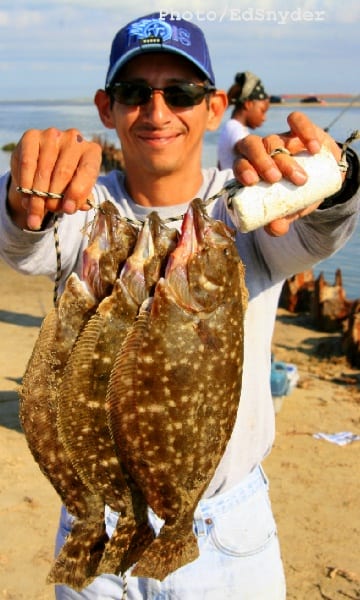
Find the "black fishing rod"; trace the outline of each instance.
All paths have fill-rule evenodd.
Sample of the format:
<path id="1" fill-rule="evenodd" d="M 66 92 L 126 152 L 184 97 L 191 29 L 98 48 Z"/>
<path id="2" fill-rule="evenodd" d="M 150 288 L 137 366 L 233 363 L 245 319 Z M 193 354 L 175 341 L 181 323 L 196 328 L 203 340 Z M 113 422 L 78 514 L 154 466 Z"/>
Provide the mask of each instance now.
<path id="1" fill-rule="evenodd" d="M 360 94 L 356 95 L 351 101 L 331 122 L 324 130 L 326 132 L 330 131 L 329 130 L 341 117 L 354 103 L 360 99 Z"/>

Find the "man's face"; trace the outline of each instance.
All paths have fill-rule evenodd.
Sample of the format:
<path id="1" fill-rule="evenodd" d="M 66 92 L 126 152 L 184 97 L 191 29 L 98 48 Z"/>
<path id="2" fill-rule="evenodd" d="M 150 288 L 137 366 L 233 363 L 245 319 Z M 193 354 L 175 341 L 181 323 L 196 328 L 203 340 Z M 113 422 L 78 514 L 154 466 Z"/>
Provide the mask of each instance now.
<path id="1" fill-rule="evenodd" d="M 203 135 L 207 128 L 211 128 L 212 111 L 210 98 L 209 106 L 205 98 L 199 105 L 186 108 L 175 108 L 167 105 L 162 93 L 154 92 L 148 103 L 140 106 L 126 106 L 115 101 L 111 110 L 113 124 L 119 136 L 128 175 L 137 172 L 140 177 L 143 170 L 157 177 L 167 175 L 179 170 L 185 172 L 189 168 L 189 176 L 192 169 L 200 167 L 201 161 Z M 144 82 L 155 88 L 161 88 L 180 81 L 185 82 L 201 83 L 195 69 L 188 60 L 168 53 L 158 53 L 135 57 L 122 70 L 118 79 L 122 81 L 131 81 Z"/>

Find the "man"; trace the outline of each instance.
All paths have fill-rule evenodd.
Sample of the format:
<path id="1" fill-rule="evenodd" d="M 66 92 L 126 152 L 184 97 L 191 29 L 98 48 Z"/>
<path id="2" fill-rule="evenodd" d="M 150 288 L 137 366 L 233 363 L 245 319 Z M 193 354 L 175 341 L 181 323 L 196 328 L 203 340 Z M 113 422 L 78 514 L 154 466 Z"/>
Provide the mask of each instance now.
<path id="1" fill-rule="evenodd" d="M 87 198 L 99 202 L 106 196 L 116 202 L 120 213 L 132 219 L 142 220 L 155 208 L 163 218 L 180 216 L 194 197 L 210 198 L 234 175 L 232 171 L 200 170 L 204 131 L 218 128 L 226 107 L 226 93 L 217 89 L 206 43 L 200 30 L 191 23 L 160 18 L 159 13 L 137 19 L 120 30 L 113 42 L 104 90 L 96 91 L 95 100 L 103 125 L 117 130 L 125 160 L 125 174 L 114 172 L 99 178 L 100 150 L 96 144 L 85 141 L 76 129 L 63 132 L 52 129 L 26 132 L 18 144 L 11 161 L 11 179 L 6 174 L 0 182 L 1 213 L 0 226 L 1 254 L 7 262 L 25 273 L 45 273 L 54 276 L 53 254 L 52 212 L 61 212 L 59 232 L 63 264 L 62 282 L 74 270 L 79 269 L 78 260 L 85 241 L 80 231 L 89 217 Z M 350 167 L 339 194 L 288 218 L 275 221 L 265 228 L 248 234 L 237 232 L 236 243 L 245 266 L 249 300 L 245 321 L 245 343 L 242 391 L 237 420 L 227 449 L 196 512 L 194 531 L 198 538 L 200 557 L 167 577 L 164 581 L 127 576 L 102 575 L 80 593 L 64 586 L 57 586 L 57 599 L 121 599 L 124 584 L 128 599 L 157 598 L 191 600 L 228 598 L 246 600 L 285 600 L 285 583 L 275 525 L 270 506 L 266 478 L 260 466 L 262 459 L 269 453 L 274 437 L 274 415 L 270 389 L 271 341 L 279 294 L 285 278 L 310 266 L 341 247 L 349 238 L 355 227 L 359 201 L 354 195 L 358 186 L 358 160 L 352 151 L 347 156 Z M 305 149 L 315 154 L 325 142 L 339 161 L 341 152 L 334 140 L 300 113 L 294 113 L 288 118 L 290 130 L 287 134 L 269 136 L 263 140 L 255 136 L 247 137 L 234 170 L 240 182 L 248 186 L 262 179 L 272 183 L 284 177 L 299 185 L 305 182 L 306 174 L 288 154 L 269 155 L 275 148 L 284 147 L 294 154 Z M 208 204 L 208 214 L 233 226 L 221 199 Z M 59 547 L 71 525 L 71 517 L 63 511 L 58 537 Z M 107 525 L 110 534 L 117 516 L 107 511 Z M 30 191 L 51 192 L 46 198 Z M 63 199 L 50 196 L 62 192 Z"/>

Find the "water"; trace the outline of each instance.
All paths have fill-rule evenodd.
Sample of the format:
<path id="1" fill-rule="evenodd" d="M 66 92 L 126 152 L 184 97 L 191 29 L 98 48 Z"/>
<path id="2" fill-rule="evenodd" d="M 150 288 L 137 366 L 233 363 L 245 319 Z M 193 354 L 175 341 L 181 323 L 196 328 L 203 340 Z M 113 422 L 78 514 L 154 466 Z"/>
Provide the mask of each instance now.
<path id="1" fill-rule="evenodd" d="M 93 135 L 102 136 L 110 142 L 117 143 L 116 135 L 113 130 L 106 130 L 101 123 L 95 107 L 91 101 L 20 102 L 0 102 L 0 146 L 17 141 L 25 130 L 29 128 L 44 128 L 52 126 L 64 129 L 76 126 L 89 140 Z M 314 272 L 316 276 L 322 271 L 328 283 L 333 283 L 336 269 L 341 268 L 344 288 L 349 299 L 355 299 L 360 298 L 360 272 L 359 268 L 360 248 L 360 222 L 353 236 L 344 249 L 315 267 Z M 332 126 L 329 132 L 334 138 L 342 142 L 347 138 L 354 129 L 360 129 L 360 107 L 353 106 L 341 115 L 343 108 L 329 103 L 327 105 L 301 106 L 301 111 L 306 113 L 315 123 L 324 128 L 328 127 L 336 117 L 341 116 Z M 263 127 L 255 132 L 260 135 L 288 130 L 286 118 L 293 108 L 288 106 L 279 105 L 270 107 L 267 119 Z M 216 148 L 218 132 L 208 132 L 205 137 L 203 160 L 204 166 L 212 166 L 216 164 Z M 0 174 L 8 170 L 10 154 L 6 152 L 0 151 Z M 360 155 L 360 141 L 353 143 L 353 147 Z"/>

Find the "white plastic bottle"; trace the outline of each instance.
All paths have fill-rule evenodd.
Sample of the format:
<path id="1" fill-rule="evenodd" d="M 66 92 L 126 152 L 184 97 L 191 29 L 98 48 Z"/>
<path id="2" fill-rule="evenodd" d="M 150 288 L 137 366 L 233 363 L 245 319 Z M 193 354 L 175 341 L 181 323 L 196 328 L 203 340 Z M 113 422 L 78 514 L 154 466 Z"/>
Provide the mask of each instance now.
<path id="1" fill-rule="evenodd" d="M 225 187 L 222 196 L 234 224 L 241 232 L 249 232 L 265 225 L 276 219 L 295 213 L 318 201 L 325 199 L 335 193 L 341 188 L 342 182 L 341 172 L 334 156 L 326 147 L 322 147 L 321 151 L 314 155 L 304 152 L 293 157 L 303 168 L 309 177 L 305 185 L 297 186 L 284 179 L 272 184 L 263 182 L 250 186 L 241 187 L 236 180 L 230 181 Z"/>

